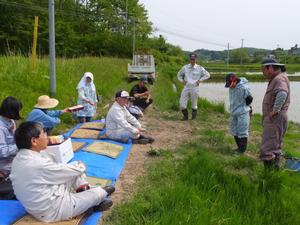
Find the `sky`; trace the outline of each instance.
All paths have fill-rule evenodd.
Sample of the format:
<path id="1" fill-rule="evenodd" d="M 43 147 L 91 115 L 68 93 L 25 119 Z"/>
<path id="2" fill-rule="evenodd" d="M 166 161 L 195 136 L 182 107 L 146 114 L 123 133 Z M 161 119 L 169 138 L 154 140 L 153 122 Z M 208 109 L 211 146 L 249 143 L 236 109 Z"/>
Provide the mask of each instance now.
<path id="1" fill-rule="evenodd" d="M 149 15 L 149 19 L 153 24 L 156 31 L 152 34 L 156 36 L 161 35 L 167 40 L 167 42 L 180 47 L 184 50 L 192 51 L 203 48 L 213 50 L 224 50 L 228 48 L 228 43 L 230 49 L 245 47 L 251 47 L 267 49 L 274 49 L 279 48 L 289 49 L 297 44 L 300 46 L 300 0 L 139 0 L 140 4 L 143 4 Z"/>

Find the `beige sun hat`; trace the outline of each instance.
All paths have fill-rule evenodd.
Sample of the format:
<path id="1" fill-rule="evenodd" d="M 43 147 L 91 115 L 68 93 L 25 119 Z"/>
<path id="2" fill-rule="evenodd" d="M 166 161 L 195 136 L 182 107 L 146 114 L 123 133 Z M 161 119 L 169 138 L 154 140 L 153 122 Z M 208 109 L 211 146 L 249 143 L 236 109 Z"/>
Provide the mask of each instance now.
<path id="1" fill-rule="evenodd" d="M 57 99 L 51 98 L 47 95 L 43 95 L 38 97 L 37 104 L 33 107 L 38 108 L 45 109 L 52 108 L 56 107 L 58 105 L 59 101 Z"/>

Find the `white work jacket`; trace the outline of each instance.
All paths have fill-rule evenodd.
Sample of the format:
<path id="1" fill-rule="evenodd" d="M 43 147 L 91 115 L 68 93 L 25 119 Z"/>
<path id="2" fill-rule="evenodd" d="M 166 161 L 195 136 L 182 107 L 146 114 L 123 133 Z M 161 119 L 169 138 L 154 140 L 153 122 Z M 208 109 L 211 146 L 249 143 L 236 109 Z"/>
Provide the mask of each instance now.
<path id="1" fill-rule="evenodd" d="M 186 88 L 191 88 L 198 87 L 197 83 L 195 82 L 200 81 L 202 81 L 207 79 L 210 78 L 210 74 L 201 66 L 197 64 L 196 63 L 193 67 L 191 64 L 186 64 L 188 65 L 183 66 L 179 72 L 178 71 L 177 77 L 180 82 L 186 81 L 185 89 Z"/>
<path id="2" fill-rule="evenodd" d="M 81 167 L 76 164 L 69 165 L 69 164 L 56 163 L 48 156 L 42 152 L 41 153 L 27 149 L 21 149 L 17 154 L 12 163 L 12 168 L 10 176 L 15 194 L 19 200 L 29 213 L 38 218 L 45 215 L 50 218 L 54 218 L 58 215 L 49 215 L 58 213 L 58 210 L 64 197 L 70 194 L 70 191 L 67 184 L 68 183 L 80 176 L 85 172 L 85 168 Z"/>
<path id="3" fill-rule="evenodd" d="M 126 108 L 121 106 L 116 102 L 114 102 L 114 103 L 109 110 L 107 114 L 106 121 L 106 132 L 108 136 L 109 136 L 116 131 L 122 129 L 126 130 L 133 134 L 138 132 L 137 128 L 141 128 L 141 125 L 137 119 L 129 113 L 129 112 Z"/>

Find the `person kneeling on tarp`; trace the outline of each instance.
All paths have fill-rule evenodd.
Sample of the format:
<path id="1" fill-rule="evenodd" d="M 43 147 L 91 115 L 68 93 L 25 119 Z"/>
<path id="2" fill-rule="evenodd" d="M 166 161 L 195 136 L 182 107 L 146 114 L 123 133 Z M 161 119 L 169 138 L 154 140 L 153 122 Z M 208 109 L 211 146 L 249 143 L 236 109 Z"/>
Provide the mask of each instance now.
<path id="1" fill-rule="evenodd" d="M 92 207 L 94 211 L 101 211 L 106 210 L 111 207 L 113 203 L 107 196 L 114 192 L 115 188 L 111 185 L 103 188 L 99 187 L 90 187 L 85 179 L 85 166 L 82 162 L 77 162 L 69 164 L 56 163 L 47 155 L 42 151 L 47 147 L 48 141 L 47 133 L 43 129 L 42 124 L 37 122 L 23 122 L 15 132 L 16 145 L 20 149 L 13 161 L 10 177 L 16 197 L 22 204 L 25 207 L 26 211 L 40 221 L 49 222 L 68 220 L 78 215 L 83 213 Z M 73 193 L 72 190 L 77 191 Z"/>
<path id="2" fill-rule="evenodd" d="M 124 142 L 127 142 L 131 137 L 134 144 L 144 144 L 151 143 L 155 140 L 150 137 L 146 137 L 140 134 L 146 130 L 141 126 L 141 125 L 137 119 L 132 115 L 130 113 L 127 109 L 128 103 L 130 97 L 128 92 L 121 90 L 116 93 L 115 97 L 115 101 L 108 111 L 106 119 L 106 133 L 107 137 L 113 140 Z"/>

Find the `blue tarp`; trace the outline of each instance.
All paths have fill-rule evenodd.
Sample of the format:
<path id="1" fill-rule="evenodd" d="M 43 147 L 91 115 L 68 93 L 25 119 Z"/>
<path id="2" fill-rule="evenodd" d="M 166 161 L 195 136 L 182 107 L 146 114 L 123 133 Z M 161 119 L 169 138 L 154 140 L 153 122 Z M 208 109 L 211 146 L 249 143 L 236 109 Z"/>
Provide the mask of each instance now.
<path id="1" fill-rule="evenodd" d="M 119 156 L 115 159 L 105 156 L 88 152 L 85 152 L 81 150 L 75 153 L 75 155 L 72 161 L 79 160 L 85 163 L 87 167 L 87 175 L 107 179 L 112 180 L 113 185 L 118 178 L 124 166 L 132 145 L 130 142 L 126 144 L 112 141 L 108 140 L 102 140 L 100 141 L 114 143 L 124 146 L 124 149 Z M 27 213 L 19 201 L 8 201 L 0 200 L 0 225 L 8 225 Z M 93 213 L 88 219 L 85 223 L 85 225 L 93 225 L 97 224 L 100 217 L 101 217 L 101 213 Z M 83 142 L 92 143 L 100 140 L 86 139 L 72 139 L 72 141 Z M 65 137 L 69 137 L 72 133 L 74 129 L 78 128 L 81 125 L 79 124 L 64 134 Z"/>

